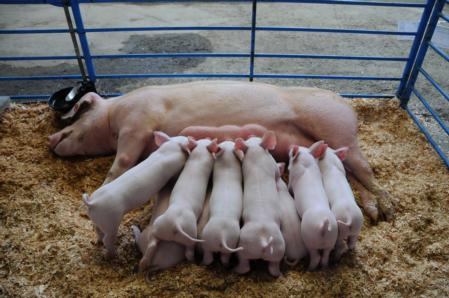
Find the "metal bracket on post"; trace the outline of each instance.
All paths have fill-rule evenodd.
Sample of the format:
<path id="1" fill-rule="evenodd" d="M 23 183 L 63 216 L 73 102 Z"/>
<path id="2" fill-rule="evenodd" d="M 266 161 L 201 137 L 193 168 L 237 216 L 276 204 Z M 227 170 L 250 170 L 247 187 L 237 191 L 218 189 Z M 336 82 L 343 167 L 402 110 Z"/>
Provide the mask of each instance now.
<path id="1" fill-rule="evenodd" d="M 437 25 L 438 19 L 446 0 L 428 0 L 427 4 L 423 13 L 417 34 L 410 53 L 409 60 L 405 68 L 400 85 L 397 92 L 397 96 L 401 101 L 400 106 L 405 109 L 407 106 L 421 67 L 423 63 L 431 40 Z"/>

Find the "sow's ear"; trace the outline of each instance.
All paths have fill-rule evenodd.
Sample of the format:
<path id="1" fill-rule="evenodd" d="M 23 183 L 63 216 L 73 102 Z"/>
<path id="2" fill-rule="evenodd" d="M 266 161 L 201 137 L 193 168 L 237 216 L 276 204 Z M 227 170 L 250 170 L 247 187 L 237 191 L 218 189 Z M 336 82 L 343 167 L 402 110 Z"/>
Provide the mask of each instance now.
<path id="1" fill-rule="evenodd" d="M 343 147 L 341 148 L 340 148 L 334 151 L 334 152 L 341 161 L 344 161 L 346 159 L 348 151 L 349 151 L 349 148 L 347 147 Z"/>
<path id="2" fill-rule="evenodd" d="M 323 156 L 326 151 L 328 147 L 328 145 L 322 140 L 315 143 L 310 146 L 309 151 L 314 157 L 315 158 L 319 159 L 319 158 L 323 157 Z"/>
<path id="3" fill-rule="evenodd" d="M 274 150 L 276 146 L 277 142 L 275 133 L 272 131 L 268 131 L 264 133 L 262 140 L 260 144 L 261 147 L 267 150 Z"/>
<path id="4" fill-rule="evenodd" d="M 60 117 L 62 118 L 60 119 L 64 120 L 72 118 L 80 111 L 82 106 L 88 106 L 89 108 L 95 104 L 98 101 L 102 99 L 99 95 L 93 92 L 88 92 L 90 93 L 85 94 L 72 108 L 70 111 Z"/>
<path id="5" fill-rule="evenodd" d="M 156 131 L 152 134 L 154 134 L 154 140 L 157 146 L 160 147 L 163 143 L 167 142 L 170 138 L 168 135 L 163 132 L 159 131 Z"/>
<path id="6" fill-rule="evenodd" d="M 292 162 L 296 160 L 298 158 L 299 154 L 299 146 L 297 145 L 291 145 L 289 151 L 289 158 L 290 162 Z"/>
<path id="7" fill-rule="evenodd" d="M 248 147 L 245 143 L 243 139 L 239 138 L 235 140 L 234 151 L 235 155 L 239 158 L 240 161 L 243 161 L 245 152 L 247 151 Z"/>

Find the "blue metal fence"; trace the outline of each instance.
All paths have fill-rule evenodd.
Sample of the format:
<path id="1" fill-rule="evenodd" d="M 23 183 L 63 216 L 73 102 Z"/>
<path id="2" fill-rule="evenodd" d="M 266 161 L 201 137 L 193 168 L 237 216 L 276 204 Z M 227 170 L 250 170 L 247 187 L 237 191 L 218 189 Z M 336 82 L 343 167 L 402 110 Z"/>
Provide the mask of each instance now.
<path id="1" fill-rule="evenodd" d="M 75 25 L 73 30 L 76 34 L 81 46 L 81 57 L 80 74 L 43 75 L 35 76 L 5 76 L 0 73 L 0 81 L 47 80 L 82 79 L 84 75 L 83 68 L 87 69 L 87 77 L 94 82 L 98 79 L 139 78 L 246 78 L 250 80 L 271 78 L 280 79 L 309 79 L 373 81 L 398 81 L 399 85 L 396 94 L 340 94 L 347 97 L 383 98 L 396 96 L 401 100 L 401 104 L 414 120 L 449 167 L 448 159 L 418 118 L 407 105 L 411 96 L 415 95 L 434 118 L 447 135 L 449 131 L 444 122 L 428 103 L 425 97 L 415 89 L 415 84 L 418 77 L 423 77 L 430 82 L 445 99 L 449 102 L 449 96 L 422 66 L 427 50 L 430 48 L 444 60 L 449 63 L 449 55 L 435 44 L 430 41 L 439 19 L 449 22 L 449 17 L 442 13 L 444 5 L 449 2 L 445 0 L 429 0 L 425 3 L 339 0 L 229 0 L 221 2 L 231 2 L 248 3 L 252 5 L 251 26 L 183 26 L 86 28 L 83 21 L 80 4 L 87 3 L 127 3 L 194 2 L 190 0 L 152 0 L 30 0 L 8 1 L 0 0 L 0 4 L 49 4 L 63 7 L 70 8 Z M 267 2 L 329 4 L 346 6 L 351 5 L 380 7 L 404 7 L 422 9 L 422 15 L 417 31 L 409 31 L 403 32 L 383 30 L 326 28 L 257 26 L 257 4 Z M 245 53 L 177 53 L 118 54 L 91 54 L 88 41 L 87 33 L 110 32 L 169 31 L 193 31 L 199 31 L 203 30 L 212 31 L 247 31 L 250 35 L 249 51 Z M 256 51 L 256 34 L 263 31 L 270 32 L 306 32 L 369 35 L 412 36 L 414 40 L 408 57 L 386 56 L 295 54 L 273 53 L 260 53 Z M 126 73 L 119 74 L 97 73 L 94 64 L 94 60 L 103 59 L 121 59 L 123 58 L 133 59 L 138 58 L 158 59 L 163 58 L 207 58 L 212 59 L 231 58 L 248 59 L 249 68 L 247 73 Z M 255 58 L 276 59 L 302 59 L 380 61 L 392 61 L 405 63 L 402 77 L 313 74 L 287 74 L 259 73 L 255 72 Z M 70 25 L 68 29 L 55 28 L 41 29 L 0 29 L 0 34 L 71 34 Z M 0 61 L 64 60 L 78 60 L 76 55 L 50 56 L 0 56 Z M 20 95 L 14 94 L 10 97 L 14 100 L 26 99 L 31 100 L 46 100 L 48 95 L 37 94 L 29 95 Z"/>

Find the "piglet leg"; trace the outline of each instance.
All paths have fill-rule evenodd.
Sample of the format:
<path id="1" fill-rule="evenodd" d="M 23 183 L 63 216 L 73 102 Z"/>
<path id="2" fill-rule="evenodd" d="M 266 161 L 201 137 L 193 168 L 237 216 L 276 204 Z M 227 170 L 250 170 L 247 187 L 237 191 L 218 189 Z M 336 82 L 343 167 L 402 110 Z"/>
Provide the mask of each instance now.
<path id="1" fill-rule="evenodd" d="M 335 249 L 333 258 L 335 261 L 339 261 L 342 255 L 347 252 L 347 248 L 345 242 L 342 240 L 337 240 L 337 243 Z"/>
<path id="2" fill-rule="evenodd" d="M 186 246 L 185 256 L 188 261 L 194 261 L 194 246 Z"/>
<path id="3" fill-rule="evenodd" d="M 327 267 L 329 262 L 329 256 L 332 249 L 325 249 L 324 251 L 323 249 L 321 260 L 321 266 L 323 267 Z"/>
<path id="4" fill-rule="evenodd" d="M 233 270 L 239 274 L 244 274 L 250 271 L 250 265 L 249 260 L 244 258 L 241 256 L 239 256 L 239 263 L 237 267 Z"/>
<path id="5" fill-rule="evenodd" d="M 350 250 L 354 250 L 357 242 L 358 237 L 356 236 L 349 236 L 348 239 L 348 247 Z"/>
<path id="6" fill-rule="evenodd" d="M 96 226 L 94 226 L 97 237 L 96 245 L 101 246 L 99 245 L 103 244 L 104 233 Z"/>
<path id="7" fill-rule="evenodd" d="M 109 258 L 114 258 L 117 256 L 117 252 L 115 247 L 115 243 L 117 239 L 116 234 L 117 233 L 113 233 L 111 234 L 105 234 L 104 238 L 103 239 L 104 246 L 106 247 L 107 251 L 106 257 Z"/>
<path id="8" fill-rule="evenodd" d="M 231 254 L 223 253 L 221 253 L 220 260 L 221 258 L 221 263 L 226 266 L 229 265 L 229 262 Z"/>
<path id="9" fill-rule="evenodd" d="M 276 277 L 278 277 L 282 275 L 280 270 L 279 268 L 280 262 L 270 262 L 268 266 L 269 273 L 273 276 Z"/>
<path id="10" fill-rule="evenodd" d="M 210 251 L 204 251 L 202 263 L 205 265 L 210 265 L 213 261 L 213 253 Z"/>
<path id="11" fill-rule="evenodd" d="M 310 254 L 310 261 L 309 265 L 308 270 L 311 271 L 316 269 L 320 262 L 321 257 L 318 250 L 314 249 L 313 250 L 309 250 Z"/>

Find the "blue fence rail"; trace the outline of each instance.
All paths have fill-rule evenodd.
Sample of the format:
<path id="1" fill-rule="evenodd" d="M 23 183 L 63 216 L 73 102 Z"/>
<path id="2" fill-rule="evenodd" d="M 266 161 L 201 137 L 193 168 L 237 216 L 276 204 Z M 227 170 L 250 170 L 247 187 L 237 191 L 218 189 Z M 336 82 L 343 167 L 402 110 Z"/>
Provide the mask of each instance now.
<path id="1" fill-rule="evenodd" d="M 444 60 L 449 63 L 449 54 L 431 42 L 438 20 L 449 22 L 449 17 L 442 12 L 447 0 L 429 0 L 425 3 L 408 2 L 333 0 L 231 0 L 214 2 L 243 3 L 251 4 L 251 26 L 179 26 L 86 28 L 83 21 L 80 4 L 89 3 L 155 3 L 168 2 L 172 3 L 195 2 L 191 0 L 62 0 L 22 0 L 10 1 L 0 0 L 0 4 L 48 4 L 63 7 L 67 17 L 68 28 L 28 29 L 0 29 L 0 34 L 71 34 L 73 41 L 75 33 L 80 43 L 79 55 L 27 56 L 0 56 L 0 61 L 67 60 L 79 60 L 80 73 L 74 74 L 27 76 L 5 76 L 0 73 L 0 81 L 87 79 L 94 82 L 98 79 L 143 78 L 245 78 L 251 81 L 255 79 L 308 79 L 372 81 L 398 81 L 397 94 L 382 94 L 378 93 L 366 94 L 354 94 L 346 93 L 340 94 L 347 97 L 390 98 L 396 96 L 401 100 L 401 104 L 424 133 L 449 168 L 449 163 L 447 157 L 418 118 L 407 105 L 412 95 L 416 96 L 441 127 L 446 134 L 449 130 L 441 118 L 430 105 L 424 96 L 415 89 L 415 84 L 418 77 L 424 77 L 449 102 L 449 96 L 422 66 L 429 47 Z M 292 27 L 257 26 L 257 4 L 268 3 L 296 3 L 351 6 L 394 7 L 416 8 L 423 11 L 417 31 L 409 31 L 403 32 L 382 30 L 332 28 Z M 168 53 L 124 54 L 92 54 L 89 46 L 87 33 L 114 32 L 167 31 L 193 31 L 246 31 L 250 36 L 249 52 L 239 53 Z M 378 56 L 334 55 L 270 53 L 259 53 L 256 48 L 257 40 L 257 32 L 304 32 L 361 35 L 412 36 L 414 40 L 408 57 Z M 231 58 L 248 59 L 248 73 L 134 73 L 112 74 L 96 72 L 94 60 L 105 59 L 124 59 L 140 58 L 156 59 L 167 58 L 203 58 L 214 59 Z M 256 58 L 273 59 L 357 60 L 362 61 L 392 61 L 405 63 L 402 77 L 313 74 L 287 74 L 259 73 L 255 72 Z M 32 95 L 10 95 L 13 100 L 25 99 L 29 101 L 47 100 L 48 95 L 34 94 Z M 74 48 L 76 53 L 77 45 L 75 40 Z"/>

